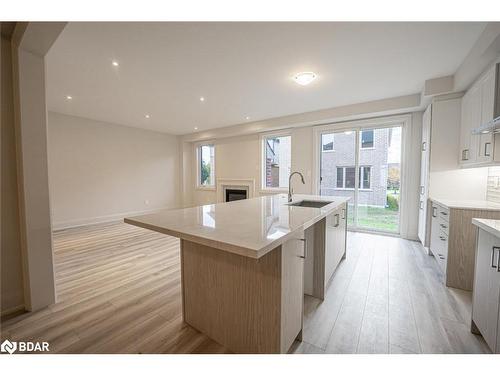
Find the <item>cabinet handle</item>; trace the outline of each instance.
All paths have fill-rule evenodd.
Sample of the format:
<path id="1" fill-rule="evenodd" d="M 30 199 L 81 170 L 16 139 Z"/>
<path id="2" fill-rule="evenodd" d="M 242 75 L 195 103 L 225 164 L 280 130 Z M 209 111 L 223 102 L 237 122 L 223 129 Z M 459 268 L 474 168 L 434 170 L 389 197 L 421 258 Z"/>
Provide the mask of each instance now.
<path id="1" fill-rule="evenodd" d="M 443 224 L 440 224 L 441 227 L 445 229 L 447 228 L 447 226 Z"/>
<path id="2" fill-rule="evenodd" d="M 447 216 L 449 214 L 447 212 L 441 211 L 440 213 L 443 215 Z"/>
<path id="3" fill-rule="evenodd" d="M 344 207 L 342 210 L 342 219 L 346 219 L 346 210 Z"/>
<path id="4" fill-rule="evenodd" d="M 421 199 L 420 204 L 420 208 L 422 211 L 423 207 L 423 202 Z"/>
<path id="5" fill-rule="evenodd" d="M 433 210 L 432 213 L 432 217 L 435 217 L 433 218 L 437 217 L 437 207 L 434 207 L 433 205 L 432 210 Z"/>
<path id="6" fill-rule="evenodd" d="M 426 142 L 422 142 L 422 146 L 421 149 L 422 151 L 426 151 Z"/>
<path id="7" fill-rule="evenodd" d="M 468 156 L 469 150 L 467 149 L 463 149 L 462 152 L 462 161 L 466 161 L 470 158 Z"/>
<path id="8" fill-rule="evenodd" d="M 298 257 L 304 259 L 307 258 L 307 242 L 305 238 L 300 238 L 299 240 L 303 242 L 304 244 L 304 255 L 302 256 L 300 256 Z"/>
<path id="9" fill-rule="evenodd" d="M 500 247 L 496 246 L 494 246 L 492 247 L 491 262 L 491 267 L 493 268 L 497 268 L 497 271 L 500 272 L 500 271 L 498 271 L 500 260 Z M 497 265 L 494 265 L 495 251 L 498 250 L 499 250 L 499 256 L 497 260 Z"/>
<path id="10" fill-rule="evenodd" d="M 488 156 L 487 157 L 491 156 L 491 154 L 492 153 L 488 152 L 488 146 L 492 145 L 491 144 L 491 142 L 486 142 L 484 145 L 484 156 Z"/>
<path id="11" fill-rule="evenodd" d="M 446 238 L 442 236 L 439 236 L 440 240 L 445 241 L 446 241 Z"/>
<path id="12" fill-rule="evenodd" d="M 339 214 L 335 214 L 334 216 L 336 219 L 334 226 L 334 227 L 338 227 L 340 224 L 340 216 Z"/>
<path id="13" fill-rule="evenodd" d="M 420 188 L 420 194 L 423 195 L 424 193 L 424 186 L 421 185 Z"/>

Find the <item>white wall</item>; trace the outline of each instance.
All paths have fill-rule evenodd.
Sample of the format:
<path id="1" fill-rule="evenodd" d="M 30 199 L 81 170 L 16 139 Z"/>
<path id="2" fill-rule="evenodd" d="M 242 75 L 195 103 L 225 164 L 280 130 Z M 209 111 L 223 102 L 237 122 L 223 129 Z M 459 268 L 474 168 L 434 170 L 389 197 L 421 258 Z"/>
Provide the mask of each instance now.
<path id="1" fill-rule="evenodd" d="M 180 157 L 177 137 L 165 134 L 49 112 L 48 120 L 49 156 L 49 177 L 52 221 L 54 229 L 98 222 L 120 219 L 124 216 L 164 208 L 175 208 L 181 205 L 179 177 Z"/>

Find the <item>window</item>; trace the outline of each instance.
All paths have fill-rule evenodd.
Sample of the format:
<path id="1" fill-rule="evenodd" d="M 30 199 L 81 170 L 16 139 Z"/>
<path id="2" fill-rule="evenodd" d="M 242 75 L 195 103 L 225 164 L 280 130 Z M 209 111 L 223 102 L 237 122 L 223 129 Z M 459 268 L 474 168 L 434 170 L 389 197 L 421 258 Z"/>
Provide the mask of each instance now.
<path id="1" fill-rule="evenodd" d="M 333 151 L 334 141 L 334 134 L 322 134 L 321 138 L 322 140 L 322 151 Z"/>
<path id="2" fill-rule="evenodd" d="M 374 130 L 367 130 L 361 132 L 361 148 L 373 148 L 374 146 Z"/>
<path id="3" fill-rule="evenodd" d="M 198 186 L 203 187 L 215 187 L 215 170 L 214 149 L 214 145 L 202 145 L 198 147 L 197 158 L 198 156 Z"/>
<path id="4" fill-rule="evenodd" d="M 339 189 L 354 189 L 355 185 L 355 167 L 337 167 L 336 186 Z M 361 166 L 359 169 L 359 189 L 370 189 L 371 183 L 371 167 L 367 166 Z"/>
<path id="5" fill-rule="evenodd" d="M 367 166 L 362 166 L 360 167 L 359 178 L 359 188 L 362 189 L 370 189 L 371 183 L 371 167 Z"/>
<path id="6" fill-rule="evenodd" d="M 288 136 L 269 136 L 263 138 L 263 151 L 264 155 L 263 166 L 263 188 L 288 188 L 288 180 L 291 169 L 291 136 L 287 135 Z"/>

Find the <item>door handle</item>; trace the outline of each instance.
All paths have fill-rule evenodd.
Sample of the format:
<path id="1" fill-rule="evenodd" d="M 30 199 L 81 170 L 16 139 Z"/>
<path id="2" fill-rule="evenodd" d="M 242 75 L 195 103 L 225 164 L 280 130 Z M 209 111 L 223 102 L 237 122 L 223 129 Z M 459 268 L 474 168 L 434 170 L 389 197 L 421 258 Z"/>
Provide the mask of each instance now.
<path id="1" fill-rule="evenodd" d="M 491 156 L 491 153 L 486 150 L 488 150 L 488 146 L 492 145 L 491 144 L 491 142 L 486 142 L 484 145 L 484 156 Z"/>
<path id="2" fill-rule="evenodd" d="M 500 247 L 496 246 L 494 246 L 492 247 L 491 262 L 491 267 L 493 268 L 497 268 L 497 271 L 500 272 L 499 268 L 500 266 Z M 494 266 L 495 251 L 498 250 L 499 252 L 499 256 L 497 260 L 497 264 L 495 265 Z"/>
<path id="3" fill-rule="evenodd" d="M 305 238 L 300 238 L 299 240 L 303 242 L 304 244 L 304 255 L 302 256 L 300 256 L 298 257 L 304 259 L 307 258 L 307 242 Z"/>
<path id="4" fill-rule="evenodd" d="M 340 216 L 339 214 L 335 214 L 334 216 L 336 219 L 334 226 L 334 227 L 338 227 L 340 224 Z"/>

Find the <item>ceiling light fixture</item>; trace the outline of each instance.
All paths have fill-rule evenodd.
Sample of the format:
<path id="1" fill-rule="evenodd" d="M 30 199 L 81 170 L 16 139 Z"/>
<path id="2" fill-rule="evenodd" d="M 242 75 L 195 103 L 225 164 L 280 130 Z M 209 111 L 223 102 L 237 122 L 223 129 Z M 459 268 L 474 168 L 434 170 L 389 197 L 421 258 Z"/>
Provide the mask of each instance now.
<path id="1" fill-rule="evenodd" d="M 248 116 L 245 117 L 246 120 L 250 120 L 250 117 Z"/>
<path id="2" fill-rule="evenodd" d="M 205 101 L 205 98 L 204 97 L 200 97 L 200 101 L 203 102 Z"/>
<path id="3" fill-rule="evenodd" d="M 148 115 L 147 113 L 145 116 L 146 119 L 149 119 L 150 117 L 149 113 Z"/>
<path id="4" fill-rule="evenodd" d="M 66 97 L 67 100 L 71 100 L 74 98 L 72 96 L 68 95 Z"/>
<path id="5" fill-rule="evenodd" d="M 118 61 L 114 60 L 113 62 L 112 60 L 112 65 L 116 67 L 120 66 L 119 65 Z"/>
<path id="6" fill-rule="evenodd" d="M 198 127 L 194 127 L 194 130 L 198 130 Z"/>
<path id="7" fill-rule="evenodd" d="M 296 74 L 293 78 L 298 85 L 304 86 L 308 85 L 312 82 L 317 78 L 317 75 L 313 72 L 301 72 Z"/>

